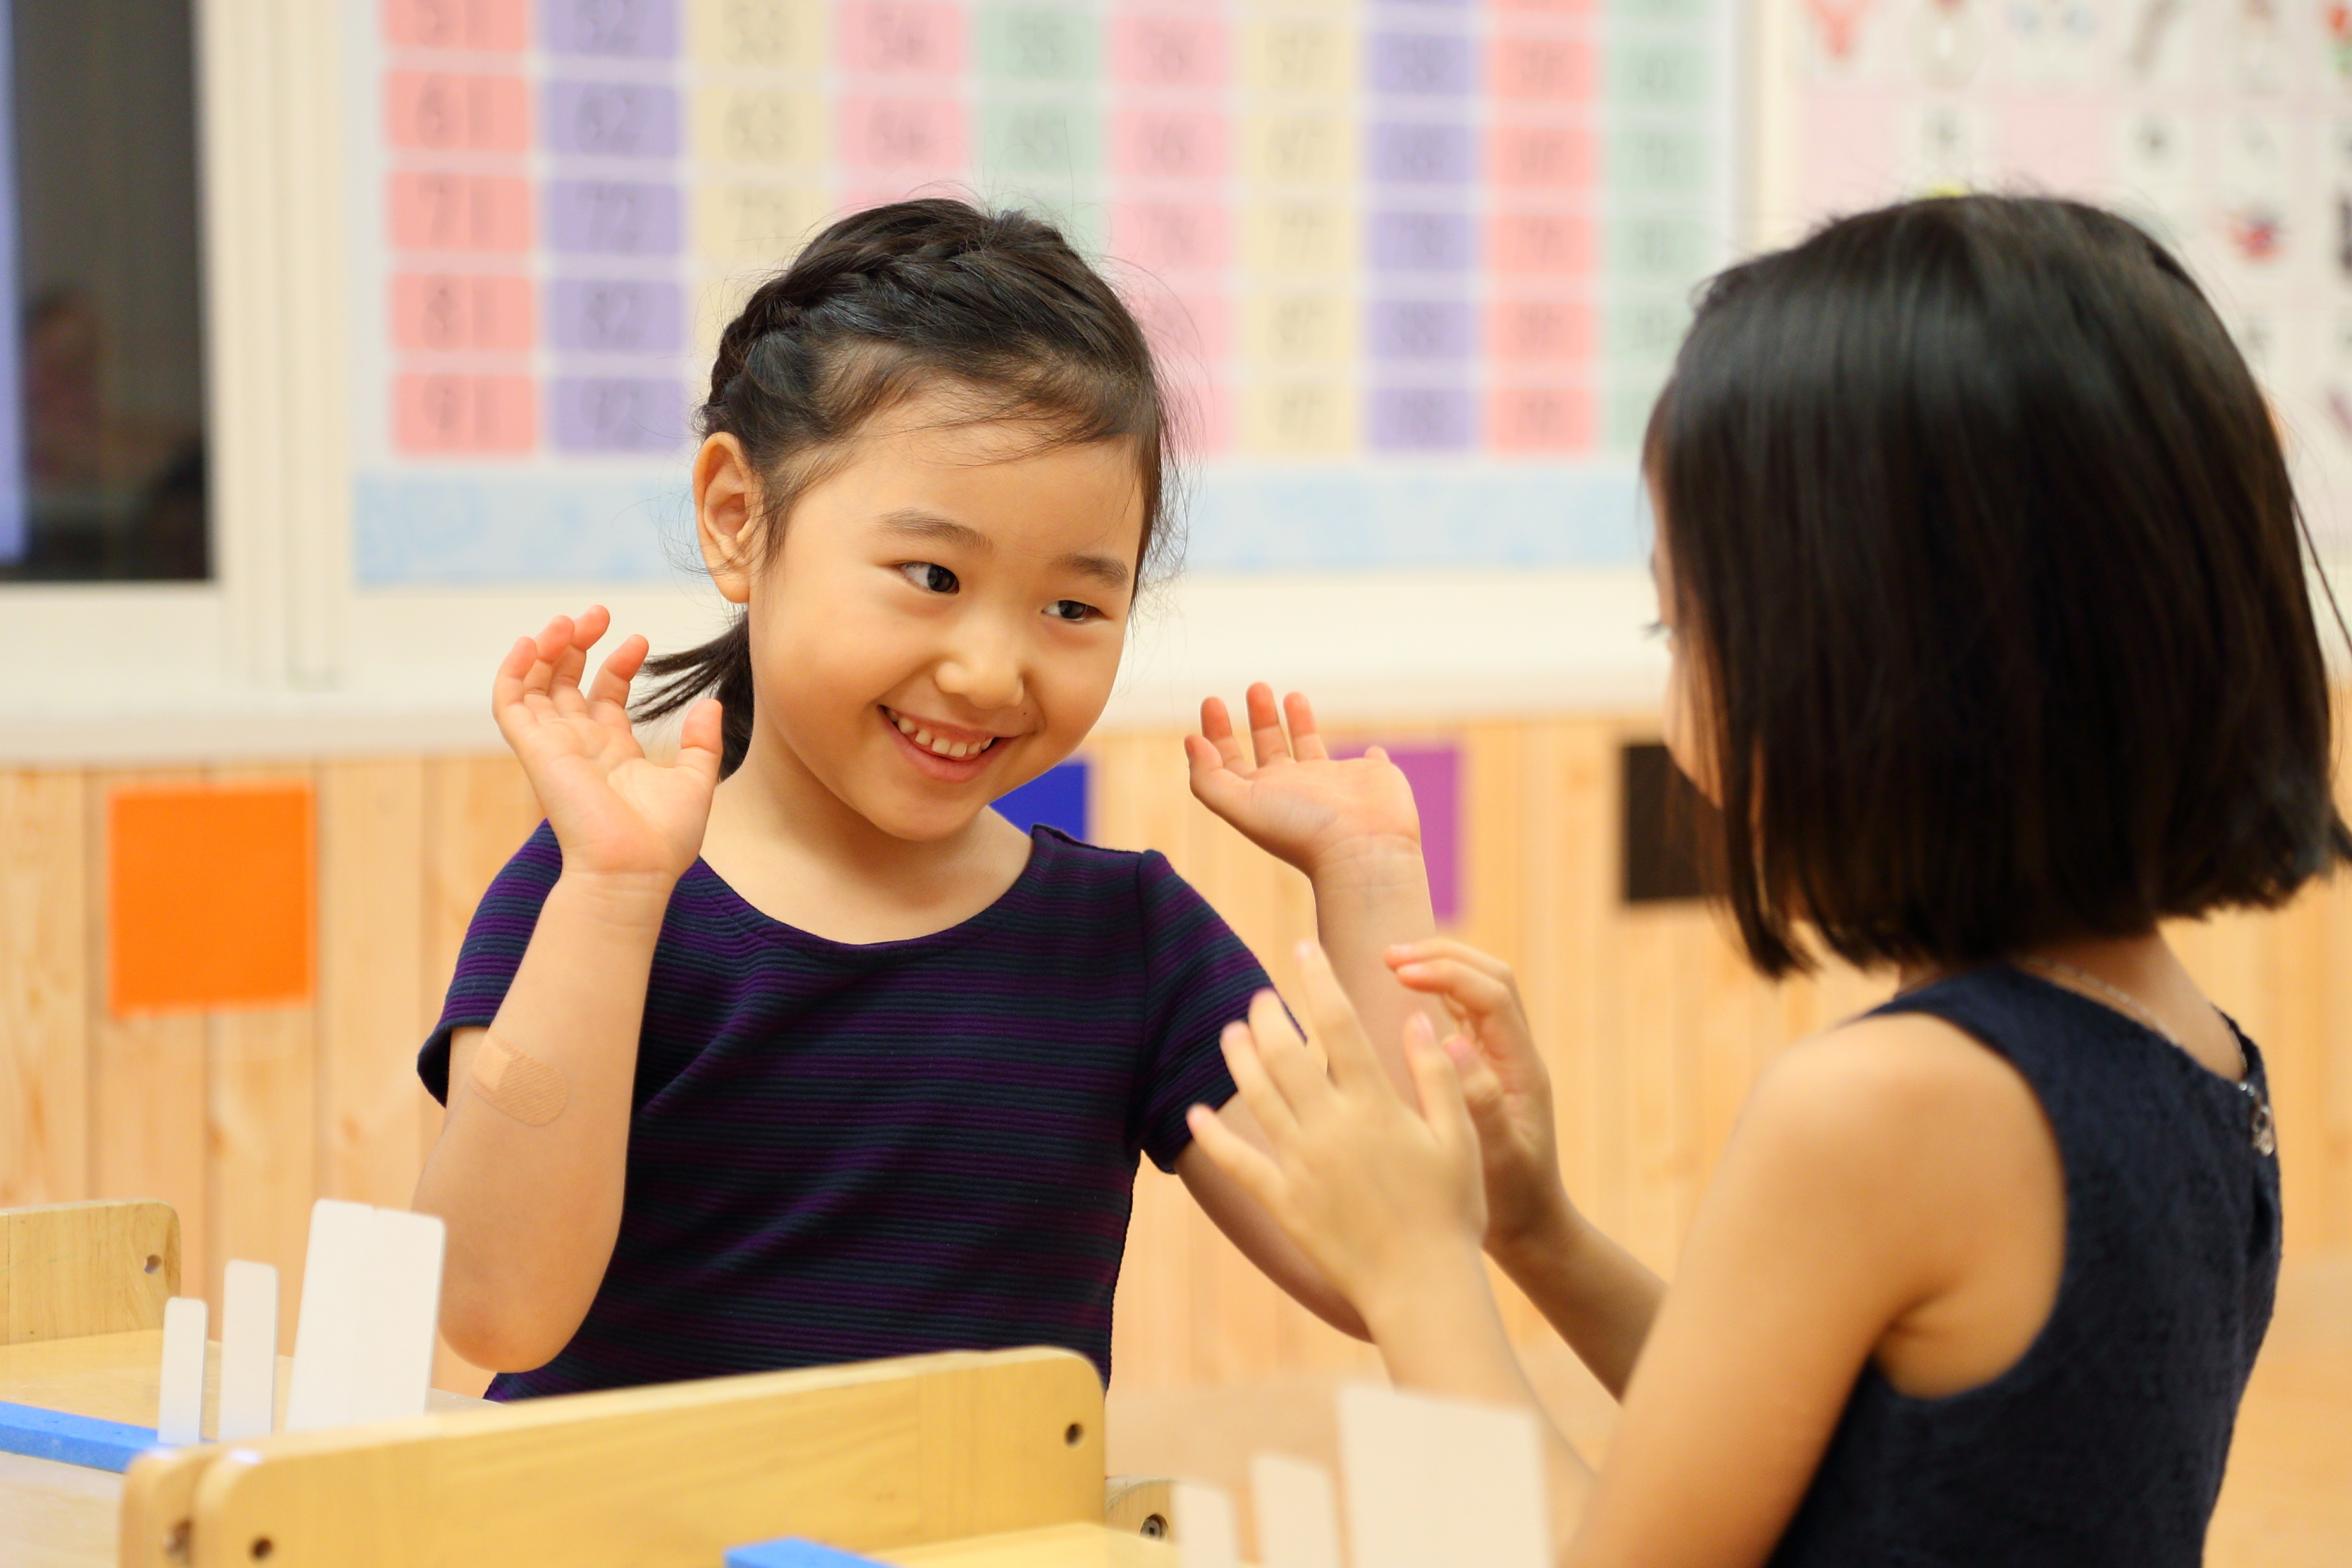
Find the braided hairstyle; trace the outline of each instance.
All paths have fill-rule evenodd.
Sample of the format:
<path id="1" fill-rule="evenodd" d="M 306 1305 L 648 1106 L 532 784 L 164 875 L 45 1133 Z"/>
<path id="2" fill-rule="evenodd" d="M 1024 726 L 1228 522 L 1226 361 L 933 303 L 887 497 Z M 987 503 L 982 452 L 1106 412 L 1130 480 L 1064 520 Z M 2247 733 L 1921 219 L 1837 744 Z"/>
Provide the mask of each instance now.
<path id="1" fill-rule="evenodd" d="M 1142 329 L 1117 294 L 1052 225 L 1022 211 L 987 212 L 960 200 L 935 198 L 887 204 L 845 216 L 816 236 L 783 271 L 764 281 L 722 333 L 697 430 L 736 437 L 762 481 L 764 513 L 758 548 L 772 552 L 792 502 L 839 462 L 866 421 L 922 392 L 950 392 L 956 423 L 1020 420 L 1052 446 L 1125 439 L 1136 451 L 1144 509 L 1139 560 L 1149 569 L 1169 550 L 1170 413 Z M 725 633 L 700 647 L 649 659 L 646 671 L 660 681 L 637 708 L 639 720 L 659 719 L 712 693 L 723 705 L 722 776 L 741 764 L 752 731 L 753 695 L 748 624 L 739 616 Z"/>

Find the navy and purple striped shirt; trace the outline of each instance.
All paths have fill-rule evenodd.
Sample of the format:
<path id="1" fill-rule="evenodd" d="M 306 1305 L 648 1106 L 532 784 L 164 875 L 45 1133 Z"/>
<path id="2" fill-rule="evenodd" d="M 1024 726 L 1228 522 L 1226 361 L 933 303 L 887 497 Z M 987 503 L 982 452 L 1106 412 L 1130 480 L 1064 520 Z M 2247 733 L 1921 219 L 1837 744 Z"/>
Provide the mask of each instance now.
<path id="1" fill-rule="evenodd" d="M 838 944 L 765 917 L 698 860 L 675 888 L 653 961 L 636 1066 L 623 1215 L 614 1255 L 584 1322 L 546 1366 L 497 1377 L 488 1396 L 509 1399 L 944 1350 L 1056 1344 L 1087 1354 L 1108 1380 L 1112 1307 L 1139 1152 L 1167 1170 L 1187 1145 L 1186 1108 L 1232 1097 L 1218 1035 L 1268 980 L 1244 944 L 1160 854 L 1103 850 L 1040 826 L 1027 868 L 997 902 L 962 924 L 911 941 Z M 492 1021 L 562 864 L 552 831 L 543 824 L 497 877 L 471 921 L 442 1017 L 418 1059 L 424 1083 L 446 1100 L 450 1031 Z"/>

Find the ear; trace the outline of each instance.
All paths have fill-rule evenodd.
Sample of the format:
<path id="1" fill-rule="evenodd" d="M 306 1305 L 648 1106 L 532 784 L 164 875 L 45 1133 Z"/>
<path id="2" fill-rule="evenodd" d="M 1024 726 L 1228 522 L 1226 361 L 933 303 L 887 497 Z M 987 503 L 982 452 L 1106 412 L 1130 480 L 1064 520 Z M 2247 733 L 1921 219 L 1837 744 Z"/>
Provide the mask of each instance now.
<path id="1" fill-rule="evenodd" d="M 705 563 L 724 598 L 737 605 L 748 604 L 762 515 L 762 500 L 758 473 L 736 436 L 721 433 L 705 438 L 692 466 L 692 486 L 698 543 Z"/>

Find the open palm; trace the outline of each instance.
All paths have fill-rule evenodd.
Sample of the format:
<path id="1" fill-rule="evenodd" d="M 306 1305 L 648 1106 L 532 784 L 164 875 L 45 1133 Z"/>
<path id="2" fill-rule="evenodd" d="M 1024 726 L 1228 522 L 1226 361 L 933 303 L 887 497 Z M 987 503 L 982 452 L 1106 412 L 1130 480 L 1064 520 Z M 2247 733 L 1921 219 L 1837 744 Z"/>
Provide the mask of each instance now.
<path id="1" fill-rule="evenodd" d="M 1305 696 L 1290 693 L 1278 713 L 1271 688 L 1258 682 L 1245 695 L 1252 745 L 1246 753 L 1222 700 L 1212 697 L 1202 703 L 1201 733 L 1185 740 L 1192 787 L 1197 798 L 1262 848 L 1310 875 L 1341 857 L 1403 843 L 1418 851 L 1420 832 L 1416 805 L 1407 778 L 1379 747 L 1356 759 L 1331 759 Z"/>
<path id="2" fill-rule="evenodd" d="M 646 758 L 626 713 L 629 687 L 649 651 L 645 637 L 632 635 L 605 659 L 589 690 L 580 687 L 588 651 L 606 633 L 611 616 L 595 605 L 577 619 L 558 616 L 535 637 L 520 637 L 498 668 L 492 707 L 501 733 L 517 754 L 560 842 L 566 874 L 676 879 L 698 855 L 720 765 L 719 710 L 715 700 L 698 704 L 684 721 L 677 761 L 667 767 Z"/>

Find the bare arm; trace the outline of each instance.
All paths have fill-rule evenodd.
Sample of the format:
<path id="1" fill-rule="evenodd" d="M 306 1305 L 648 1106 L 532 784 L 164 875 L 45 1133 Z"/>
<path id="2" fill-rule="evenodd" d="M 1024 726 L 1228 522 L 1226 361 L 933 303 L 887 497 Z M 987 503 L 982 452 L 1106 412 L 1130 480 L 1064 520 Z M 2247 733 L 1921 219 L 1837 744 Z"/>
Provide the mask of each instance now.
<path id="1" fill-rule="evenodd" d="M 414 1206 L 447 1223 L 442 1329 L 454 1349 L 478 1364 L 517 1371 L 542 1364 L 570 1341 L 608 1267 L 620 1220 L 635 1066 L 651 961 L 673 885 L 698 852 L 718 769 L 718 709 L 706 703 L 688 718 L 677 766 L 658 767 L 644 758 L 626 721 L 626 691 L 646 651 L 642 637 L 624 640 L 584 694 L 578 679 L 609 618 L 594 608 L 575 622 L 560 616 L 535 639 L 520 639 L 499 669 L 493 702 L 501 730 L 523 763 L 562 848 L 565 868 L 542 907 L 519 970 L 489 1028 L 459 1030 L 452 1041 L 446 1122 L 421 1175 Z"/>

